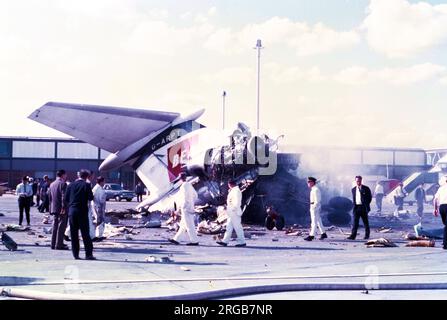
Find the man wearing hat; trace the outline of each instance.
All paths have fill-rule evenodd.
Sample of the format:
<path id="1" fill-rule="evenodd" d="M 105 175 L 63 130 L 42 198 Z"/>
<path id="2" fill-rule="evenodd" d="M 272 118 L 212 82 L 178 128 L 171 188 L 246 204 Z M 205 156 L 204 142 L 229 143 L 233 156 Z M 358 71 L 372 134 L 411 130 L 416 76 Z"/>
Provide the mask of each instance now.
<path id="1" fill-rule="evenodd" d="M 246 246 L 243 228 L 241 222 L 242 211 L 241 207 L 242 197 L 242 193 L 237 184 L 233 179 L 228 182 L 229 192 L 227 198 L 227 212 L 228 218 L 226 227 L 226 231 L 222 241 L 217 241 L 217 244 L 224 246 L 227 246 L 232 237 L 233 230 L 235 230 L 237 237 L 237 242 L 236 247 L 242 247 Z"/>
<path id="2" fill-rule="evenodd" d="M 311 224 L 311 228 L 308 238 L 307 236 L 304 240 L 308 241 L 312 241 L 315 237 L 317 226 L 321 234 L 320 239 L 321 241 L 328 237 L 324 229 L 320 213 L 321 213 L 321 193 L 320 189 L 316 185 L 316 178 L 312 177 L 308 177 L 307 183 L 310 190 L 310 208 Z"/>
<path id="3" fill-rule="evenodd" d="M 168 241 L 176 245 L 180 244 L 179 239 L 187 232 L 190 240 L 190 242 L 186 245 L 195 246 L 199 245 L 199 240 L 197 235 L 194 221 L 195 209 L 195 202 L 197 201 L 198 197 L 197 193 L 191 183 L 187 181 L 187 177 L 186 173 L 181 173 L 179 177 L 182 183 L 178 192 L 176 200 L 177 205 L 181 213 L 180 227 L 177 233 L 172 239 L 168 239 Z"/>

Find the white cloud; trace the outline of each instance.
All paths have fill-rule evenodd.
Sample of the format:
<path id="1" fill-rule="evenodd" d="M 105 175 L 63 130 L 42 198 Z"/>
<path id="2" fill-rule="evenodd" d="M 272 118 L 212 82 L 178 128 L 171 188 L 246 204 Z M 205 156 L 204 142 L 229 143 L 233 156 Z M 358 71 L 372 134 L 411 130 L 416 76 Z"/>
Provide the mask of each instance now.
<path id="1" fill-rule="evenodd" d="M 423 82 L 431 80 L 436 78 L 446 73 L 446 67 L 430 63 L 424 63 L 405 68 L 386 68 L 373 73 L 374 76 L 379 80 L 387 81 L 391 84 L 396 85 L 404 85 Z"/>
<path id="2" fill-rule="evenodd" d="M 266 63 L 263 67 L 265 77 L 272 81 L 273 83 L 278 85 L 302 82 L 313 83 L 325 82 L 332 83 L 334 82 L 349 85 L 366 85 L 379 83 L 396 86 L 403 86 L 437 80 L 443 84 L 447 84 L 447 67 L 440 65 L 429 63 L 418 64 L 405 67 L 388 67 L 372 69 L 362 66 L 353 66 L 342 69 L 333 73 L 325 73 L 317 66 L 306 68 L 298 66 L 288 66 L 276 62 Z"/>
<path id="3" fill-rule="evenodd" d="M 195 23 L 200 24 L 208 23 L 209 19 L 209 17 L 207 15 L 200 13 L 195 16 L 194 21 Z"/>
<path id="4" fill-rule="evenodd" d="M 152 9 L 148 11 L 148 16 L 153 19 L 159 19 L 163 20 L 168 18 L 169 17 L 169 13 L 167 10 L 163 9 Z"/>
<path id="5" fill-rule="evenodd" d="M 262 39 L 264 43 L 269 46 L 278 45 L 284 45 L 295 50 L 298 55 L 309 55 L 329 52 L 340 49 L 345 49 L 353 46 L 360 42 L 360 37 L 356 31 L 348 31 L 342 32 L 331 29 L 320 23 L 311 26 L 306 23 L 300 22 L 294 22 L 287 18 L 274 17 L 264 22 L 256 24 L 249 24 L 238 30 L 232 30 L 228 28 L 216 30 L 208 39 L 204 44 L 205 48 L 216 51 L 223 54 L 238 53 L 251 49 L 254 45 L 256 39 Z"/>
<path id="6" fill-rule="evenodd" d="M 254 83 L 255 79 L 255 70 L 251 68 L 247 67 L 229 67 L 231 68 L 226 68 L 212 74 L 204 74 L 200 76 L 200 80 L 207 82 L 215 82 L 225 84 L 245 85 L 249 85 L 250 83 Z"/>
<path id="7" fill-rule="evenodd" d="M 366 84 L 370 79 L 370 73 L 368 69 L 364 67 L 356 66 L 352 66 L 354 67 L 349 67 L 342 70 L 333 76 L 333 79 L 338 82 L 351 85 Z"/>
<path id="8" fill-rule="evenodd" d="M 170 92 L 165 94 L 161 94 L 158 98 L 153 101 L 153 105 L 164 106 L 168 106 L 174 110 L 183 110 L 187 109 L 192 112 L 197 110 L 198 108 L 202 107 L 206 104 L 206 100 L 200 93 Z"/>
<path id="9" fill-rule="evenodd" d="M 304 69 L 300 67 L 296 66 L 287 67 L 282 65 L 278 63 L 267 63 L 264 68 L 265 68 L 267 75 L 274 83 L 279 84 L 291 83 L 303 80 L 311 82 L 320 82 L 325 80 L 325 76 L 321 74 L 320 68 L 315 66 L 310 68 Z"/>
<path id="10" fill-rule="evenodd" d="M 211 7 L 208 11 L 208 13 L 207 11 L 208 16 L 212 16 L 216 15 L 217 11 L 217 8 L 215 7 Z"/>
<path id="11" fill-rule="evenodd" d="M 178 27 L 174 27 L 164 21 L 154 21 L 148 20 L 142 22 L 137 25 L 127 39 L 123 42 L 123 46 L 130 52 L 143 53 L 149 53 L 161 55 L 168 55 L 172 56 L 178 54 L 178 50 L 185 47 L 191 46 L 195 41 L 199 41 L 205 37 L 213 31 L 213 27 L 211 25 L 205 24 L 182 28 Z"/>
<path id="12" fill-rule="evenodd" d="M 366 38 L 368 43 L 371 48 L 380 53 L 392 58 L 412 56 L 422 51 L 447 41 L 447 4 L 435 5 L 431 5 L 426 2 L 419 2 L 411 5 L 407 0 L 371 0 L 368 10 L 368 15 L 364 21 L 363 27 L 366 31 Z"/>
<path id="13" fill-rule="evenodd" d="M 187 12 L 185 12 L 180 15 L 180 19 L 185 20 L 189 19 L 192 15 L 193 14 L 189 11 Z"/>
<path id="14" fill-rule="evenodd" d="M 385 83 L 398 86 L 407 85 L 424 82 L 439 78 L 446 74 L 447 69 L 446 67 L 430 63 L 424 63 L 402 68 L 383 68 L 374 70 L 370 70 L 364 67 L 359 67 L 357 66 L 344 69 L 333 76 L 334 80 L 343 84 L 358 85 L 377 82 L 380 83 Z"/>

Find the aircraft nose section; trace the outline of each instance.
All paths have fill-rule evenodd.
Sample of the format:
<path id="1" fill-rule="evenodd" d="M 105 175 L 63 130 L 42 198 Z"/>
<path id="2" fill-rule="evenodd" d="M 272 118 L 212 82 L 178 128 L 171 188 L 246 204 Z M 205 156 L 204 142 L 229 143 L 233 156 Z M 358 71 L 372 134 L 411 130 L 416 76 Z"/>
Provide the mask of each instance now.
<path id="1" fill-rule="evenodd" d="M 120 166 L 122 163 L 121 159 L 115 154 L 110 154 L 102 163 L 99 168 L 99 171 L 107 171 L 112 170 Z"/>

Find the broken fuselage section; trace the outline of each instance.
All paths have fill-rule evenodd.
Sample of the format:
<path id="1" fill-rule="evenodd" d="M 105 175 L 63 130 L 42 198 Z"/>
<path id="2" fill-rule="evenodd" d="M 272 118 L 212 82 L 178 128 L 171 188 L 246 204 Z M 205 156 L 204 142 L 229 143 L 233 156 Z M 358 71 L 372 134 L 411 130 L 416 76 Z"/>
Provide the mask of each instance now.
<path id="1" fill-rule="evenodd" d="M 209 129 L 194 121 L 183 125 L 179 128 L 173 128 L 168 132 L 163 132 L 138 153 L 138 158 L 131 163 L 139 177 L 150 191 L 150 196 L 137 207 L 141 211 L 159 211 L 164 212 L 174 210 L 175 204 L 175 194 L 181 184 L 177 179 L 181 172 L 185 172 L 191 179 L 199 197 L 196 205 L 204 208 L 208 211 L 215 212 L 217 207 L 225 204 L 228 191 L 228 180 L 235 180 L 243 191 L 255 183 L 259 176 L 269 170 L 274 171 L 270 166 L 274 166 L 276 162 L 275 144 L 266 137 L 253 136 L 246 125 L 239 124 L 237 129 L 229 135 L 215 130 Z M 252 196 L 244 195 L 243 202 L 243 210 L 251 202 Z"/>

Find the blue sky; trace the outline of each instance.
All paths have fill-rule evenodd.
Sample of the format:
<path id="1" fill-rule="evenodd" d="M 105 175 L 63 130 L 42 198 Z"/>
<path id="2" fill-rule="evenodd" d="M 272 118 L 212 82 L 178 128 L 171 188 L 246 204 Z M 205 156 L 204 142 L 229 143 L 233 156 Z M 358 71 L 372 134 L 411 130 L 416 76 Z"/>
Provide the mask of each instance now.
<path id="1" fill-rule="evenodd" d="M 49 100 L 188 112 L 203 107 L 207 110 L 201 121 L 212 128 L 220 125 L 221 91 L 227 90 L 227 123 L 234 125 L 240 120 L 254 127 L 256 95 L 256 55 L 252 48 L 259 37 L 263 40 L 261 84 L 261 126 L 274 135 L 285 134 L 287 144 L 310 145 L 433 147 L 446 147 L 447 135 L 444 125 L 447 96 L 447 1 L 369 0 L 300 0 L 262 1 L 243 0 L 202 1 L 84 0 L 30 0 L 24 1 L 0 0 L 0 86 L 0 100 L 5 112 L 0 121 L 0 135 L 57 136 L 63 135 L 25 118 L 34 110 Z"/>

